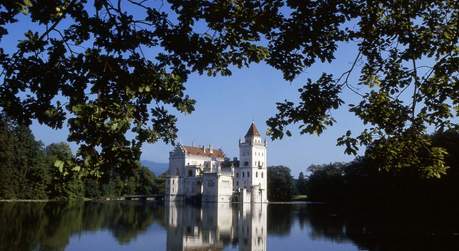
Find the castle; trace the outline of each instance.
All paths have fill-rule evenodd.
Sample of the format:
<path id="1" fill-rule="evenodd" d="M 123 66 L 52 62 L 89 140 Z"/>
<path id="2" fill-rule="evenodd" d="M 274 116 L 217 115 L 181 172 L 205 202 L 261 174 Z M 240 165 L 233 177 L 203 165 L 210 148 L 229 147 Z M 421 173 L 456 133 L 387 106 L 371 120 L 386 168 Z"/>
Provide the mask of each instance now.
<path id="1" fill-rule="evenodd" d="M 267 195 L 267 145 L 266 140 L 263 141 L 259 132 L 254 123 L 252 123 L 249 128 L 243 140 L 239 140 L 239 160 L 235 159 L 229 160 L 221 149 L 213 149 L 211 146 L 205 147 L 186 146 L 178 144 L 170 153 L 168 175 L 166 179 L 165 199 L 168 201 L 182 201 L 199 199 L 204 202 L 231 202 L 233 201 L 245 203 L 264 203 L 268 202 Z"/>

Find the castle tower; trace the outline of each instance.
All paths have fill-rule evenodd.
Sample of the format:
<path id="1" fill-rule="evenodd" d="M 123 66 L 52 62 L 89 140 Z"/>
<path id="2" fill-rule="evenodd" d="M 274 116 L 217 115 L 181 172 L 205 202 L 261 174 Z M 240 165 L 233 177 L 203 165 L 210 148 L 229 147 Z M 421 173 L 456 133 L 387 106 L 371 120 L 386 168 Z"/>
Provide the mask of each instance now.
<path id="1" fill-rule="evenodd" d="M 235 173 L 236 188 L 241 192 L 244 203 L 248 201 L 245 199 L 247 191 L 247 196 L 250 196 L 250 201 L 256 203 L 267 202 L 267 145 L 266 140 L 263 141 L 259 132 L 254 123 L 252 123 L 249 128 L 244 138 L 244 140 L 239 142 L 240 158 L 240 164 L 238 169 Z"/>

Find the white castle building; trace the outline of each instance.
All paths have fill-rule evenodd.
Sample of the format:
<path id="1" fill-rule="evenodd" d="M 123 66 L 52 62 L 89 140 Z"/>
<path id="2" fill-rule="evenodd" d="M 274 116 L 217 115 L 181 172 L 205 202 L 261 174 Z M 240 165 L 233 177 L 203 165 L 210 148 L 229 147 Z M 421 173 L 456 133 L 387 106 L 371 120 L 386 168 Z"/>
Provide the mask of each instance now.
<path id="1" fill-rule="evenodd" d="M 167 201 L 179 201 L 196 199 L 200 198 L 204 202 L 228 202 L 235 201 L 247 203 L 267 203 L 267 145 L 266 140 L 262 140 L 261 136 L 254 123 L 252 123 L 243 140 L 239 140 L 239 162 L 235 158 L 232 162 L 227 158 L 221 149 L 213 149 L 211 146 L 207 147 L 201 147 L 177 145 L 174 150 L 170 152 L 168 175 L 166 181 L 165 197 Z"/>

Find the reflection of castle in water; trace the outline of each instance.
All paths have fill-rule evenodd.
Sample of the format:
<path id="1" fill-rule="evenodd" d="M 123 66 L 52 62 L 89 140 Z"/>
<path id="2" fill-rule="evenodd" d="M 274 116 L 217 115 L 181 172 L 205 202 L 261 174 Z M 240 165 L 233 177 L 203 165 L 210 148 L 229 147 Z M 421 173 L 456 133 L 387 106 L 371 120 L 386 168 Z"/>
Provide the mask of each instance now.
<path id="1" fill-rule="evenodd" d="M 232 245 L 237 245 L 239 250 L 250 251 L 261 251 L 266 250 L 267 228 L 267 204 L 243 204 L 215 203 L 209 204 L 205 203 L 200 207 L 194 207 L 183 204 L 170 203 L 166 205 L 166 222 L 168 223 L 167 240 L 167 250 L 171 251 L 180 250 L 223 250 L 225 246 Z"/>

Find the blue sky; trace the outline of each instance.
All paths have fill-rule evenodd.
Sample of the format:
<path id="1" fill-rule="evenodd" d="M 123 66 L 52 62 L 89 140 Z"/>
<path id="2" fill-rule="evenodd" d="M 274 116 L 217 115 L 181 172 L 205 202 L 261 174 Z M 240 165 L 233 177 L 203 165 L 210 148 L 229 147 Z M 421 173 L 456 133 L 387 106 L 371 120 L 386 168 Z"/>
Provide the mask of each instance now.
<path id="1" fill-rule="evenodd" d="M 244 136 L 251 122 L 254 121 L 263 135 L 267 131 L 265 121 L 276 113 L 275 103 L 286 99 L 294 101 L 298 100 L 298 89 L 308 78 L 317 79 L 323 71 L 339 74 L 345 71 L 351 66 L 355 54 L 355 48 L 351 45 L 342 45 L 337 55 L 337 59 L 331 64 L 325 64 L 319 63 L 306 70 L 292 82 L 285 81 L 280 72 L 265 64 L 253 64 L 249 68 L 239 69 L 233 69 L 233 75 L 229 77 L 210 77 L 203 75 L 193 74 L 186 83 L 187 93 L 197 101 L 194 112 L 189 115 L 178 114 L 178 141 L 183 144 L 208 145 L 223 149 L 228 157 L 235 157 L 238 153 L 238 139 Z M 349 128 L 358 133 L 362 127 L 361 122 L 348 112 L 347 104 L 340 109 L 333 113 L 338 122 L 319 136 L 313 135 L 299 135 L 298 131 L 293 126 L 294 136 L 274 141 L 268 140 L 268 165 L 285 165 L 291 168 L 295 176 L 301 171 L 305 171 L 310 164 L 317 164 L 352 160 L 353 156 L 348 156 L 343 153 L 343 147 L 336 147 L 336 139 L 345 133 Z M 160 142 L 155 144 L 144 144 L 142 159 L 160 162 L 168 162 L 168 153 L 173 147 Z M 36 137 L 46 144 L 66 140 L 67 130 L 53 130 L 34 122 L 32 129 Z M 356 99 L 355 94 L 344 92 L 343 99 L 348 101 Z"/>
<path id="2" fill-rule="evenodd" d="M 285 99 L 297 101 L 298 89 L 305 83 L 307 78 L 316 79 L 324 72 L 333 73 L 338 76 L 349 69 L 356 54 L 355 44 L 340 44 L 336 57 L 332 64 L 318 63 L 307 69 L 292 82 L 285 81 L 280 72 L 263 63 L 252 65 L 248 68 L 232 70 L 233 74 L 229 77 L 211 77 L 192 74 L 186 84 L 186 93 L 197 101 L 194 112 L 190 115 L 178 114 L 179 142 L 183 144 L 208 145 L 223 149 L 228 157 L 235 157 L 238 153 L 238 138 L 243 137 L 251 122 L 255 122 L 260 131 L 264 134 L 266 130 L 265 121 L 276 113 L 275 104 Z M 274 141 L 268 141 L 268 165 L 285 165 L 291 168 L 295 177 L 301 171 L 305 171 L 310 164 L 319 164 L 340 161 L 348 161 L 354 158 L 343 153 L 343 148 L 336 146 L 336 139 L 350 129 L 357 133 L 362 129 L 361 122 L 348 112 L 347 104 L 333 114 L 338 122 L 320 136 L 310 135 L 299 135 L 296 129 L 292 137 Z M 34 122 L 31 129 L 37 138 L 47 145 L 54 142 L 66 141 L 68 133 L 67 129 L 53 130 Z M 144 144 L 142 159 L 160 162 L 168 162 L 168 153 L 173 147 L 160 142 L 155 144 Z M 9 52 L 14 51 L 14 46 L 16 42 L 28 28 L 35 27 L 28 22 L 20 19 L 20 22 L 12 26 L 11 33 L 2 40 L 2 48 Z M 356 102 L 357 95 L 345 91 L 342 98 L 347 102 Z M 358 65 L 351 80 L 355 78 L 358 73 Z M 77 149 L 77 145 L 71 144 L 73 150 Z"/>

